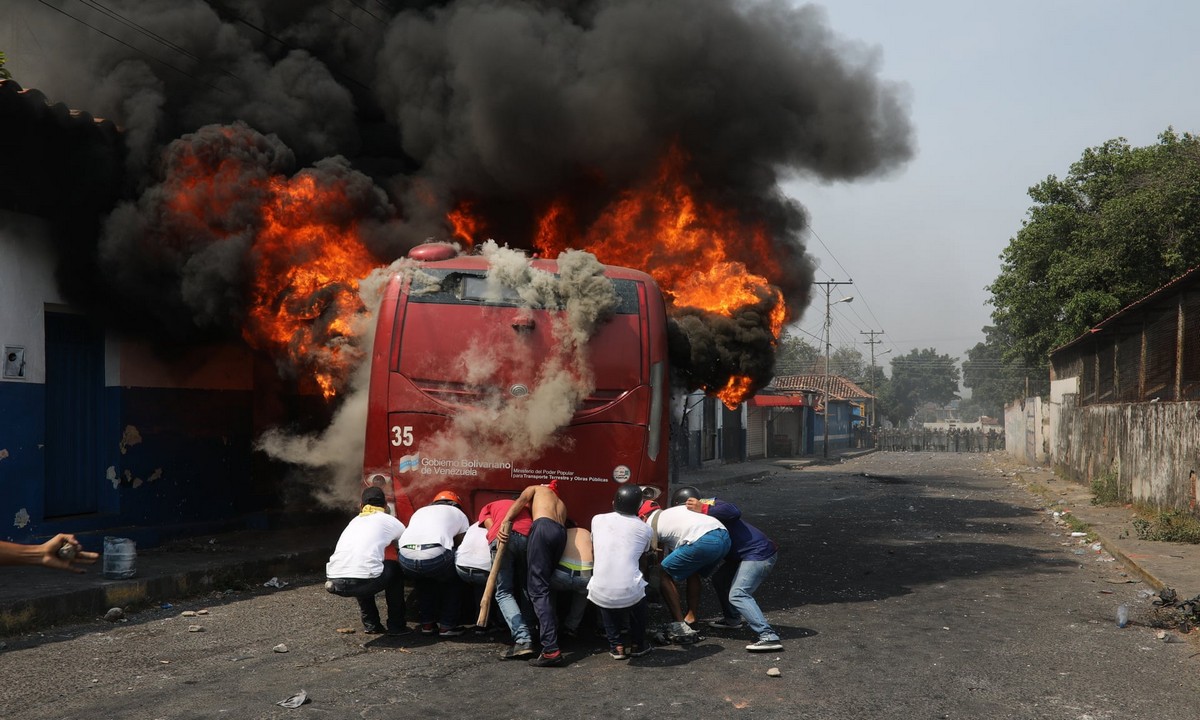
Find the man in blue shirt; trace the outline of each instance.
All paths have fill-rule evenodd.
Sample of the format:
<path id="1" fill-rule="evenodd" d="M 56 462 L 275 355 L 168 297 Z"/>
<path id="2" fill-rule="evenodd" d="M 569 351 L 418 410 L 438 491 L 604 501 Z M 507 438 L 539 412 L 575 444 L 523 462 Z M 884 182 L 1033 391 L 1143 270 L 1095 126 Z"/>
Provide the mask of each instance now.
<path id="1" fill-rule="evenodd" d="M 727 629 L 740 629 L 745 622 L 758 636 L 758 640 L 745 648 L 751 652 L 769 652 L 783 649 L 779 636 L 767 621 L 753 595 L 776 564 L 778 546 L 759 529 L 741 519 L 741 511 L 736 505 L 714 498 L 702 499 L 696 487 L 686 486 L 677 490 L 672 497 L 672 505 L 685 505 L 689 510 L 710 516 L 720 521 L 728 530 L 730 538 L 730 550 L 723 563 L 711 578 L 723 611 L 723 619 L 709 624 L 713 627 Z"/>

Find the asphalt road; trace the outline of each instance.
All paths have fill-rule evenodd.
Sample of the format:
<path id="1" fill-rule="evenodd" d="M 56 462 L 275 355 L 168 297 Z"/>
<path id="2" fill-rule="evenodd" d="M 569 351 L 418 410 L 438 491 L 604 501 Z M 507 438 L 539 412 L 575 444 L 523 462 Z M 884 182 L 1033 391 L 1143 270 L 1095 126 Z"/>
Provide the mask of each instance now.
<path id="1" fill-rule="evenodd" d="M 122 623 L 94 622 L 9 639 L 0 654 L 0 717 L 45 718 L 484 718 L 952 718 L 1152 719 L 1194 717 L 1200 667 L 1193 642 L 1166 643 L 1156 637 L 1146 588 L 1103 553 L 1085 551 L 1033 496 L 991 459 L 980 455 L 878 453 L 837 465 L 804 469 L 716 490 L 781 544 L 781 559 L 759 599 L 784 640 L 785 651 L 760 655 L 744 652 L 750 633 L 710 632 L 698 646 L 660 648 L 645 658 L 624 662 L 610 659 L 601 640 L 588 637 L 564 645 L 572 662 L 563 669 L 497 661 L 498 639 L 467 636 L 438 642 L 415 636 L 387 638 L 335 632 L 340 627 L 358 627 L 356 605 L 323 592 L 317 577 L 289 578 L 286 589 L 250 588 L 138 613 Z M 304 689 L 311 702 L 293 710 L 274 704 Z M 1134 623 L 1120 630 L 1113 619 L 1120 603 L 1130 604 Z M 716 603 L 706 589 L 700 616 L 716 616 Z M 182 610 L 208 610 L 206 615 L 182 617 Z"/>

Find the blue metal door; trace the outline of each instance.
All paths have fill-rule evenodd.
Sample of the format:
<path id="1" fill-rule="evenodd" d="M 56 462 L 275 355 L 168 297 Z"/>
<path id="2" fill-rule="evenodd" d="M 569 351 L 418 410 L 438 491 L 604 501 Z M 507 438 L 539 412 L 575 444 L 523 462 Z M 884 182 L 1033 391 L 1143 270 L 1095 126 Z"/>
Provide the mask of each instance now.
<path id="1" fill-rule="evenodd" d="M 83 316 L 46 312 L 45 317 L 46 345 L 46 426 L 44 456 L 45 460 L 45 517 L 49 518 L 98 512 L 98 488 L 104 477 L 100 449 L 102 431 L 101 398 L 103 387 L 103 337 Z"/>

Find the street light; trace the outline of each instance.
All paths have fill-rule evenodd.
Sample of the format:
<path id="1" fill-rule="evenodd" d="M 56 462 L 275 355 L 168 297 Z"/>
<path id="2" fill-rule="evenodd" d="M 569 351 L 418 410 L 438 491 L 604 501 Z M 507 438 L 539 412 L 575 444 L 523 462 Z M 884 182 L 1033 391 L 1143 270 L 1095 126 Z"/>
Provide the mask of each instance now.
<path id="1" fill-rule="evenodd" d="M 832 304 L 844 302 L 848 303 L 853 301 L 854 296 L 843 297 L 835 301 L 829 300 L 833 283 L 827 283 L 825 288 L 826 296 L 825 331 L 826 338 L 825 343 L 824 391 L 823 426 L 824 435 L 823 444 L 823 457 L 828 458 L 828 444 L 829 440 L 828 417 L 830 375 L 829 371 L 830 359 L 830 340 L 831 318 L 830 309 Z"/>

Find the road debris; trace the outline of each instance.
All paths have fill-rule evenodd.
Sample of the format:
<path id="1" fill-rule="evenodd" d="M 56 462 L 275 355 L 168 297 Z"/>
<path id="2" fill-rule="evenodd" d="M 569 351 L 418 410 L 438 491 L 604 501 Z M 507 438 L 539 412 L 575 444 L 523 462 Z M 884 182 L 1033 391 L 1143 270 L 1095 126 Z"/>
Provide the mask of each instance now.
<path id="1" fill-rule="evenodd" d="M 769 677 L 781 677 L 782 674 L 778 667 L 773 667 L 768 669 L 766 673 Z"/>
<path id="2" fill-rule="evenodd" d="M 346 634 L 352 634 L 356 633 L 356 629 L 347 627 L 337 628 L 336 631 L 337 633 Z"/>
<path id="3" fill-rule="evenodd" d="M 281 589 L 289 584 L 285 581 L 282 581 L 277 577 L 273 577 L 262 585 L 265 587 L 272 587 Z"/>
<path id="4" fill-rule="evenodd" d="M 297 693 L 284 700 L 277 702 L 277 705 L 288 708 L 297 708 L 306 703 L 310 702 L 307 695 L 306 691 L 302 689 Z"/>
<path id="5" fill-rule="evenodd" d="M 280 643 L 272 648 L 273 652 L 278 653 L 286 653 L 290 650 L 286 644 Z"/>
<path id="6" fill-rule="evenodd" d="M 124 610 L 119 607 L 113 607 L 106 612 L 104 619 L 111 622 L 115 622 L 124 619 L 125 615 Z"/>
<path id="7" fill-rule="evenodd" d="M 204 632 L 204 627 L 200 625 L 189 625 L 188 632 Z"/>

